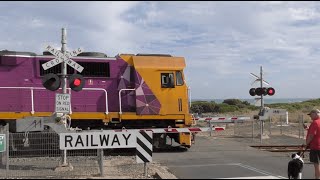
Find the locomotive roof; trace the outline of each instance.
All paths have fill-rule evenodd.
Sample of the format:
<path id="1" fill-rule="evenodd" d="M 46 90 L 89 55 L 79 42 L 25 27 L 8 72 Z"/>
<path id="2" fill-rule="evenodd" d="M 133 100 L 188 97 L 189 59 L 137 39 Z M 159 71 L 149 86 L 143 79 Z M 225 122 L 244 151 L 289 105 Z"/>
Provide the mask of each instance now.
<path id="1" fill-rule="evenodd" d="M 139 53 L 135 55 L 133 54 L 119 54 L 114 57 L 108 57 L 106 54 L 98 52 L 85 52 L 81 53 L 77 56 L 72 57 L 72 59 L 88 59 L 107 60 L 116 60 L 116 57 L 118 57 L 122 55 L 127 55 L 135 57 L 139 56 L 140 57 L 146 56 L 151 57 L 171 57 L 175 58 L 172 55 L 168 54 L 153 54 Z M 23 57 L 27 57 L 46 58 L 54 58 L 55 56 L 50 54 L 48 51 L 44 51 L 43 54 L 44 55 L 38 55 L 35 53 L 31 52 L 13 51 L 4 50 L 0 51 L 0 56 L 8 56 Z M 80 55 L 83 54 L 83 56 Z"/>

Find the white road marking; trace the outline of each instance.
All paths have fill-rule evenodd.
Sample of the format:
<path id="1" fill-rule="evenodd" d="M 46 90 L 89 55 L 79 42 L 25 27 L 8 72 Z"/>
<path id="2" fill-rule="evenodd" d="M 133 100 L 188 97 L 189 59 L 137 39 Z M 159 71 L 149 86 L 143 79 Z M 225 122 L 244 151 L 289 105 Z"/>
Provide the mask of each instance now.
<path id="1" fill-rule="evenodd" d="M 259 173 L 269 176 L 274 176 L 276 175 L 274 175 L 271 173 L 261 170 L 255 168 L 247 165 L 244 165 L 240 163 L 239 162 L 238 166 L 251 170 L 256 172 Z M 275 176 L 277 177 L 283 179 L 288 179 L 286 178 L 281 176 Z"/>
<path id="2" fill-rule="evenodd" d="M 258 173 L 261 174 L 266 175 L 264 176 L 259 176 L 245 177 L 241 177 L 223 178 L 219 178 L 222 179 L 247 179 L 245 178 L 252 179 L 288 179 L 282 176 L 275 175 L 266 171 L 261 170 L 247 165 L 245 165 L 241 163 L 228 163 L 226 164 L 220 163 L 216 164 L 207 164 L 189 165 L 171 165 L 167 167 L 197 167 L 214 166 L 224 166 L 228 165 L 235 166 L 239 166 L 243 168 L 245 168 Z M 215 179 L 214 177 L 213 179 Z"/>
<path id="3" fill-rule="evenodd" d="M 248 177 L 238 177 L 224 178 L 216 178 L 219 179 L 281 179 L 281 178 L 273 176 L 252 176 Z"/>
<path id="4" fill-rule="evenodd" d="M 239 165 L 239 163 L 230 163 L 226 164 L 205 164 L 191 165 L 170 165 L 167 167 L 198 167 L 211 166 L 215 166 L 230 165 L 234 165 L 232 166 L 237 165 Z"/>

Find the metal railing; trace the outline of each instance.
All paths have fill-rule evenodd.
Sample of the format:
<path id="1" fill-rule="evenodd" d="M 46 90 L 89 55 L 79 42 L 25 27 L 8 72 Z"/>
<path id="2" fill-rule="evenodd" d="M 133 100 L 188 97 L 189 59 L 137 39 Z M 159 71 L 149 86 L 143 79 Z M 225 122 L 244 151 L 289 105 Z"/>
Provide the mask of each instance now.
<path id="1" fill-rule="evenodd" d="M 133 91 L 137 89 L 122 89 L 120 90 L 119 91 L 119 114 L 122 114 L 122 110 L 121 99 L 121 92 L 124 91 Z"/>
<path id="2" fill-rule="evenodd" d="M 300 139 L 305 139 L 307 131 L 304 127 L 304 124 L 308 125 L 302 113 L 296 116 L 289 119 L 287 125 L 286 115 L 281 115 L 277 120 L 275 117 L 271 117 L 265 120 L 264 121 L 264 125 L 262 133 L 264 134 L 263 138 L 267 137 L 271 138 L 274 136 L 288 136 Z M 234 123 L 211 123 L 211 125 L 218 126 L 225 125 L 226 127 L 224 131 L 214 131 L 212 136 L 223 137 L 237 137 L 242 138 L 261 139 L 261 120 L 250 119 L 252 120 L 238 121 L 234 121 Z M 197 121 L 197 125 L 203 127 L 210 127 L 209 121 Z"/>
<path id="3" fill-rule="evenodd" d="M 102 88 L 83 88 L 83 90 L 87 90 L 100 91 L 98 90 L 103 91 L 104 91 L 105 95 L 106 104 L 105 105 L 106 109 L 105 114 L 108 114 L 109 113 L 108 108 L 108 100 L 107 96 L 108 98 L 107 94 L 108 95 L 106 90 Z M 70 90 L 68 91 L 71 91 L 70 88 L 66 88 Z"/>

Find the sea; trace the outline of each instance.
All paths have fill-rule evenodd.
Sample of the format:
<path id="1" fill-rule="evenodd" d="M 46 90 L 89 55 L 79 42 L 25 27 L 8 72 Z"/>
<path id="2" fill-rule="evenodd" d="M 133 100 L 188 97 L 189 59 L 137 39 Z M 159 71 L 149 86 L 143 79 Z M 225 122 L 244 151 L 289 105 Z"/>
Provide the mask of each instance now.
<path id="1" fill-rule="evenodd" d="M 289 103 L 302 102 L 308 100 L 315 99 L 317 98 L 264 98 L 264 104 L 268 104 L 283 103 Z M 205 101 L 209 102 L 213 101 L 217 103 L 221 103 L 226 99 L 193 99 L 191 100 L 192 102 L 197 101 Z M 254 98 L 250 99 L 240 99 L 238 100 L 245 101 L 246 101 L 250 103 L 251 104 L 255 104 L 255 102 L 256 102 Z M 235 98 L 231 98 L 229 99 L 233 99 Z"/>

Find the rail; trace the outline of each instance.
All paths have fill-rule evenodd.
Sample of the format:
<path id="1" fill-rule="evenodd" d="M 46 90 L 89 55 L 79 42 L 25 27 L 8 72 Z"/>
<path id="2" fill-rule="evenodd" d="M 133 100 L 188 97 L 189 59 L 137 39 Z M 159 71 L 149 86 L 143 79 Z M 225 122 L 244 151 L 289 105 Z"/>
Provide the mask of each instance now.
<path id="1" fill-rule="evenodd" d="M 258 145 L 256 146 L 252 146 L 250 147 L 256 148 L 260 150 L 268 151 L 273 152 L 297 152 L 302 151 L 306 148 L 301 145 Z M 305 150 L 308 151 L 309 151 L 309 149 Z"/>
<path id="2" fill-rule="evenodd" d="M 35 113 L 34 104 L 34 90 L 44 90 L 47 88 L 39 87 L 0 87 L 0 89 L 30 89 L 31 93 L 31 114 L 34 114 Z M 100 91 L 104 91 L 105 94 L 106 104 L 105 103 L 106 109 L 105 114 L 106 114 L 110 113 L 108 111 L 108 106 L 107 91 L 105 89 L 101 88 L 83 88 L 83 90 L 87 90 Z M 69 91 L 70 96 L 71 94 L 71 88 L 67 88 Z M 71 102 L 70 105 L 70 114 L 72 114 L 71 107 Z M 61 89 L 63 88 L 58 88 Z"/>
<path id="3" fill-rule="evenodd" d="M 121 92 L 124 91 L 132 91 L 137 89 L 122 89 L 120 90 L 119 91 L 119 114 L 122 114 L 122 108 L 121 105 L 122 107 L 121 100 Z"/>

